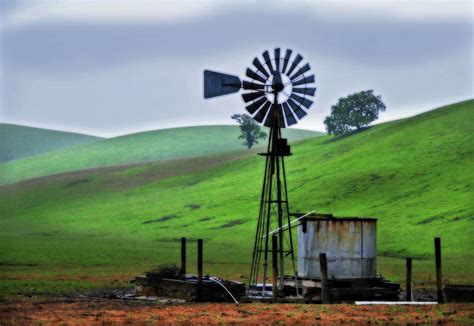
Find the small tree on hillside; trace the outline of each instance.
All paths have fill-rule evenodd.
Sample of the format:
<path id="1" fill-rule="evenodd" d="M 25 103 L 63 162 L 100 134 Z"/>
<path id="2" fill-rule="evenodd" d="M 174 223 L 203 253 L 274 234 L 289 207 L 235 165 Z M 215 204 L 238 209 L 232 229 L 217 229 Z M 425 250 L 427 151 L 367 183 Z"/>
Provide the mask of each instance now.
<path id="1" fill-rule="evenodd" d="M 371 123 L 373 121 L 377 119 L 380 111 L 385 111 L 385 106 L 380 97 L 373 94 L 373 90 L 366 90 L 339 99 L 337 104 L 332 106 L 331 111 L 331 115 L 324 120 L 327 132 L 334 135 L 340 135 L 345 134 L 355 129 L 359 130 Z"/>
<path id="2" fill-rule="evenodd" d="M 266 139 L 266 133 L 261 130 L 259 125 L 255 121 L 252 117 L 246 114 L 234 114 L 231 118 L 239 123 L 239 127 L 241 131 L 241 136 L 240 134 L 239 139 L 244 139 L 243 145 L 247 146 L 247 148 L 251 148 L 254 144 L 258 144 L 258 139 Z"/>

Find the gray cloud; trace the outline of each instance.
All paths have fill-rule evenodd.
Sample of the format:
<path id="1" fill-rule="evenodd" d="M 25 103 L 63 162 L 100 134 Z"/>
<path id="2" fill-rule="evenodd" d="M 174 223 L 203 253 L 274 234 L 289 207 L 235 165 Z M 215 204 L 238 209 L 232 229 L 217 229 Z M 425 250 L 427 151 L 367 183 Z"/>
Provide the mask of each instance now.
<path id="1" fill-rule="evenodd" d="M 3 36 L 4 49 L 3 55 L 6 68 L 18 67 L 49 72 L 105 68 L 109 66 L 164 57 L 174 57 L 190 61 L 196 56 L 205 56 L 211 53 L 238 52 L 242 44 L 260 49 L 261 42 L 284 45 L 288 43 L 302 45 L 306 49 L 320 54 L 364 64 L 411 64 L 469 50 L 472 38 L 472 22 L 464 20 L 425 21 L 392 19 L 384 21 L 374 18 L 363 21 L 346 17 L 342 21 L 336 17 L 321 17 L 315 14 L 296 12 L 283 13 L 279 12 L 264 15 L 255 11 L 242 10 L 238 12 L 227 12 L 180 24 L 140 22 L 86 22 L 42 24 L 5 32 Z"/>
<path id="2" fill-rule="evenodd" d="M 234 112 L 242 112 L 243 104 L 237 95 L 209 101 L 202 100 L 202 69 L 209 68 L 241 75 L 254 56 L 260 55 L 263 49 L 276 46 L 289 47 L 301 52 L 310 63 L 317 75 L 319 92 L 312 114 L 296 126 L 323 130 L 322 121 L 337 98 L 361 89 L 372 88 L 386 100 L 388 109 L 382 120 L 403 117 L 451 101 L 472 97 L 472 19 L 446 16 L 438 19 L 403 18 L 359 12 L 352 16 L 346 11 L 344 15 L 321 13 L 301 6 L 299 10 L 263 10 L 263 6 L 233 6 L 231 10 L 222 10 L 190 20 L 160 23 L 151 21 L 63 21 L 39 22 L 1 31 L 3 76 L 2 120 L 110 135 L 132 131 L 192 124 L 231 123 L 229 116 Z"/>

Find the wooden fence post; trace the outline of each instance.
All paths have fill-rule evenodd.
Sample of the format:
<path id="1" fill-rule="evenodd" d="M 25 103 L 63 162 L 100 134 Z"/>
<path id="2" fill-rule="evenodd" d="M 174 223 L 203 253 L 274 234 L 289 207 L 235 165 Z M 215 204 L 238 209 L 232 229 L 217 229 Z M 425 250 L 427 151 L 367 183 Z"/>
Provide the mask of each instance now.
<path id="1" fill-rule="evenodd" d="M 438 303 L 443 303 L 442 283 L 442 279 L 441 258 L 441 239 L 437 236 L 434 240 L 435 246 L 435 252 L 436 270 L 436 274 L 437 294 L 437 299 Z"/>
<path id="2" fill-rule="evenodd" d="M 412 281 L 412 258 L 406 258 L 406 301 L 412 301 L 412 289 L 411 285 Z"/>
<path id="3" fill-rule="evenodd" d="M 198 284 L 200 285 L 202 284 L 203 270 L 203 241 L 202 239 L 198 239 Z"/>
<path id="4" fill-rule="evenodd" d="M 182 275 L 186 274 L 186 239 L 187 238 L 183 237 L 181 239 L 181 267 L 180 274 Z"/>
<path id="5" fill-rule="evenodd" d="M 327 304 L 330 303 L 329 295 L 328 290 L 327 263 L 327 258 L 325 253 L 320 253 L 319 256 L 320 265 L 321 281 L 321 299 L 323 304 Z"/>

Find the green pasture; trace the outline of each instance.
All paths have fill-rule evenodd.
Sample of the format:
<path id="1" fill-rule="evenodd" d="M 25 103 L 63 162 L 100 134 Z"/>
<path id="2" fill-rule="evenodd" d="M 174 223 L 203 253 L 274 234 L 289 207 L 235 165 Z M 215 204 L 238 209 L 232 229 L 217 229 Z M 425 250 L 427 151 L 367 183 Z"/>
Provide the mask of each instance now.
<path id="1" fill-rule="evenodd" d="M 205 272 L 233 278 L 246 277 L 248 272 L 258 209 L 264 161 L 254 152 L 235 152 L 67 173 L 0 186 L 0 291 L 9 294 L 36 292 L 65 292 L 105 286 L 126 286 L 133 276 L 159 264 L 179 261 L 179 239 L 184 236 L 190 239 L 189 269 L 193 272 L 195 257 L 192 239 L 203 238 L 205 243 L 204 262 Z M 442 237 L 444 277 L 454 283 L 474 283 L 474 247 L 474 189 L 474 101 L 471 100 L 431 111 L 411 118 L 381 124 L 344 137 L 322 136 L 292 143 L 293 155 L 286 162 L 291 210 L 331 213 L 337 216 L 365 216 L 378 218 L 378 271 L 394 281 L 403 281 L 405 257 L 414 257 L 414 283 L 431 286 L 434 280 L 433 237 Z"/>

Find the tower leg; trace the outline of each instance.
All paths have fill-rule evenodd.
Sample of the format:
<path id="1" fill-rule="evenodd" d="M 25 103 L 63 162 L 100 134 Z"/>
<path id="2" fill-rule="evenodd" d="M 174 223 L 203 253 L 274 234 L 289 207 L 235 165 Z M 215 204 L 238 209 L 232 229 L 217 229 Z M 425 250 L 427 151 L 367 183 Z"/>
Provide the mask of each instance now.
<path id="1" fill-rule="evenodd" d="M 272 122 L 268 142 L 267 153 L 262 154 L 266 156 L 265 170 L 262 189 L 259 215 L 253 251 L 252 263 L 249 284 L 248 295 L 257 295 L 256 287 L 259 281 L 262 280 L 262 288 L 261 295 L 266 296 L 267 279 L 269 272 L 269 256 L 271 255 L 270 240 L 270 232 L 274 231 L 278 233 L 278 245 L 274 254 L 278 254 L 278 271 L 272 273 L 274 279 L 278 274 L 278 292 L 283 293 L 284 287 L 284 280 L 285 256 L 291 256 L 293 273 L 297 282 L 294 258 L 294 249 L 292 241 L 291 229 L 287 232 L 283 229 L 283 225 L 286 220 L 290 223 L 286 178 L 284 162 L 284 156 L 289 155 L 285 146 L 282 142 L 278 105 L 276 101 L 277 97 L 275 95 L 275 101 L 272 109 Z M 263 275 L 259 274 L 262 266 L 263 268 Z M 289 248 L 285 248 L 285 242 L 287 243 Z"/>

